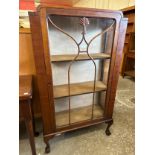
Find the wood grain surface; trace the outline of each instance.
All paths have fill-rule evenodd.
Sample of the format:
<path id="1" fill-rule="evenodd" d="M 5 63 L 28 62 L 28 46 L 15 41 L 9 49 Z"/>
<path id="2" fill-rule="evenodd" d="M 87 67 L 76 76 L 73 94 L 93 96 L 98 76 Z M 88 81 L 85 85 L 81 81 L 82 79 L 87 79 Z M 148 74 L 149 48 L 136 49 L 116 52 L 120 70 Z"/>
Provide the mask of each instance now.
<path id="1" fill-rule="evenodd" d="M 40 117 L 41 115 L 40 102 L 39 97 L 38 99 L 39 93 L 38 86 L 36 78 L 36 71 L 34 59 L 34 55 L 33 51 L 32 42 L 31 30 L 28 28 L 20 28 L 19 31 L 19 75 L 32 75 L 33 87 L 32 85 L 33 89 L 33 95 L 32 104 L 34 112 L 35 117 Z"/>
<path id="2" fill-rule="evenodd" d="M 24 76 L 19 76 L 19 98 L 20 100 L 27 99 L 31 98 L 32 96 L 32 76 L 30 75 L 26 75 Z"/>
<path id="3" fill-rule="evenodd" d="M 54 62 L 60 62 L 63 61 L 61 62 L 67 61 L 71 61 L 77 56 L 74 54 L 66 55 L 68 54 L 64 55 L 52 55 L 51 57 L 51 61 Z M 94 59 L 106 59 L 110 58 L 110 54 L 100 53 L 93 53 L 95 54 L 90 54 L 90 56 Z M 78 60 L 86 60 L 90 59 L 87 54 L 80 54 L 77 59 Z"/>
<path id="4" fill-rule="evenodd" d="M 71 94 L 70 94 L 71 96 L 76 95 L 84 94 L 88 93 L 92 93 L 93 92 L 94 82 L 95 81 L 88 81 L 90 82 L 75 83 L 70 85 L 70 90 Z M 56 98 L 65 97 L 69 95 L 68 90 L 68 84 L 64 84 L 66 85 L 62 85 L 54 86 L 54 97 Z M 101 81 L 96 81 L 96 87 L 95 92 L 106 90 L 106 85 Z"/>

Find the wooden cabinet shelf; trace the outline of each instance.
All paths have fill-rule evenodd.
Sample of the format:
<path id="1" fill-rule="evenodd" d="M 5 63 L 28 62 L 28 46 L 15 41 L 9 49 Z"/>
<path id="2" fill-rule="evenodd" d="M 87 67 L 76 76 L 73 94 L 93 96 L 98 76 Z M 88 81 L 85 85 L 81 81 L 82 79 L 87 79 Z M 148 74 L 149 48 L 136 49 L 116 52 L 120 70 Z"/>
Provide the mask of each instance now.
<path id="1" fill-rule="evenodd" d="M 92 93 L 93 91 L 94 81 L 90 81 L 88 82 L 84 82 L 71 84 L 70 87 L 71 94 L 70 94 L 71 96 L 83 94 Z M 64 84 L 66 85 L 62 85 L 54 86 L 54 97 L 56 98 L 67 97 L 69 95 L 68 92 L 68 84 Z M 107 89 L 106 85 L 101 81 L 96 81 L 96 87 L 95 92 L 103 91 Z"/>
<path id="2" fill-rule="evenodd" d="M 72 61 L 75 57 L 77 55 L 73 54 L 66 55 L 68 54 L 64 55 L 54 55 L 50 56 L 51 63 L 52 62 L 57 62 Z M 109 59 L 110 58 L 110 54 L 102 53 L 93 53 L 95 54 L 90 54 L 90 56 L 94 59 Z M 77 59 L 78 60 L 90 60 L 90 59 L 87 54 L 80 54 Z"/>
<path id="3" fill-rule="evenodd" d="M 130 50 L 127 54 L 128 59 L 129 58 L 131 58 L 135 59 L 135 54 L 134 50 Z"/>
<path id="4" fill-rule="evenodd" d="M 71 123 L 76 123 L 84 121 L 89 120 L 91 119 L 92 105 L 87 106 L 73 109 L 71 111 Z M 68 114 L 69 116 L 68 110 L 64 110 L 66 111 L 56 112 L 56 126 L 61 126 L 59 127 L 69 125 L 69 119 Z M 104 117 L 103 116 L 103 112 L 104 112 L 100 105 L 96 104 L 94 106 L 94 116 L 93 118 L 95 119 Z"/>
<path id="5" fill-rule="evenodd" d="M 128 76 L 135 77 L 135 71 L 133 70 L 129 71 L 125 71 L 124 74 Z"/>
<path id="6" fill-rule="evenodd" d="M 125 33 L 128 35 L 132 34 L 133 33 L 135 32 L 129 30 Z"/>
<path id="7" fill-rule="evenodd" d="M 134 53 L 135 53 L 135 50 L 129 50 L 129 52 Z"/>
<path id="8" fill-rule="evenodd" d="M 134 21 L 133 20 L 129 20 L 128 23 L 128 25 L 132 24 L 130 25 L 134 24 Z"/>

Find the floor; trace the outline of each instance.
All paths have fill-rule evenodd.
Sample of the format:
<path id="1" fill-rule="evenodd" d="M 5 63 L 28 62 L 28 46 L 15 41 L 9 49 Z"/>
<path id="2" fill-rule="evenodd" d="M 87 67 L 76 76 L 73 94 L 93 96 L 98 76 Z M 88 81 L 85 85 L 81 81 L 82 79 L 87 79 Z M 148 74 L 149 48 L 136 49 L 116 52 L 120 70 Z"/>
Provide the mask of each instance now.
<path id="1" fill-rule="evenodd" d="M 135 128 L 135 86 L 134 80 L 128 78 L 124 78 L 120 77 L 117 92 L 115 103 L 114 116 L 113 114 L 114 123 L 110 128 L 112 133 L 111 136 L 106 136 L 105 133 L 106 125 L 102 124 L 82 129 L 57 136 L 50 141 L 51 151 L 48 155 L 134 155 L 135 150 L 134 146 Z M 20 125 L 20 132 L 19 151 L 20 155 L 31 155 L 31 153 L 28 139 L 23 125 Z M 37 122 L 37 130 L 41 132 L 40 136 L 35 138 L 37 155 L 45 155 L 44 151 L 45 145 L 43 141 L 42 130 L 41 125 L 39 119 Z"/>

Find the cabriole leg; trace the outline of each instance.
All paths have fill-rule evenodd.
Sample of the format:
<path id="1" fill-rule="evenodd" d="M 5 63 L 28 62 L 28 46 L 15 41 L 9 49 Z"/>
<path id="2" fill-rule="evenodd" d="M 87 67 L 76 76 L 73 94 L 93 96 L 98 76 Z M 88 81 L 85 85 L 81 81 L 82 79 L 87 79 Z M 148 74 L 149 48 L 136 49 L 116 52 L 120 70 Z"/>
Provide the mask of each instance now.
<path id="1" fill-rule="evenodd" d="M 46 145 L 45 149 L 45 153 L 49 153 L 50 151 L 49 139 L 48 138 L 44 138 L 44 141 Z"/>
<path id="2" fill-rule="evenodd" d="M 106 129 L 105 132 L 107 136 L 110 136 L 111 134 L 110 130 L 109 130 L 112 124 L 113 124 L 113 120 L 106 122 L 108 124 Z"/>

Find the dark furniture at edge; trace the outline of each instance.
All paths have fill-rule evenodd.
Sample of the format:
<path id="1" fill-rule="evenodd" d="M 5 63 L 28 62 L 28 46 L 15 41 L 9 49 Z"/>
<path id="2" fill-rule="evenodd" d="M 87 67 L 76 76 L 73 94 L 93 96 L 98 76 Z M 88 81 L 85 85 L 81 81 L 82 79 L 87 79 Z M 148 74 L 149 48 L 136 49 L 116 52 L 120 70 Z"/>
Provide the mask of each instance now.
<path id="1" fill-rule="evenodd" d="M 33 86 L 33 95 L 32 108 L 34 112 L 34 117 L 36 118 L 40 118 L 41 116 L 41 112 L 39 98 L 38 99 L 39 93 L 38 87 L 37 85 L 36 72 L 34 60 L 33 49 L 32 44 L 32 40 L 30 28 L 19 28 L 19 75 L 32 75 L 33 81 L 32 88 Z M 20 121 L 21 120 L 24 118 L 20 117 Z"/>
<path id="2" fill-rule="evenodd" d="M 29 138 L 31 148 L 32 152 L 32 155 L 36 155 L 35 143 L 34 138 L 34 122 L 33 117 L 32 113 L 33 114 L 31 106 L 32 92 L 32 76 L 30 75 L 21 75 L 23 76 L 19 76 L 19 103 L 21 115 L 23 118 L 25 123 Z"/>
<path id="3" fill-rule="evenodd" d="M 135 6 L 131 6 L 133 7 L 127 7 L 129 8 L 122 9 L 122 11 L 125 17 L 128 18 L 128 23 L 126 35 L 125 40 L 123 52 L 122 62 L 121 69 L 121 74 L 124 78 L 124 76 L 129 76 L 134 78 L 135 76 Z"/>

